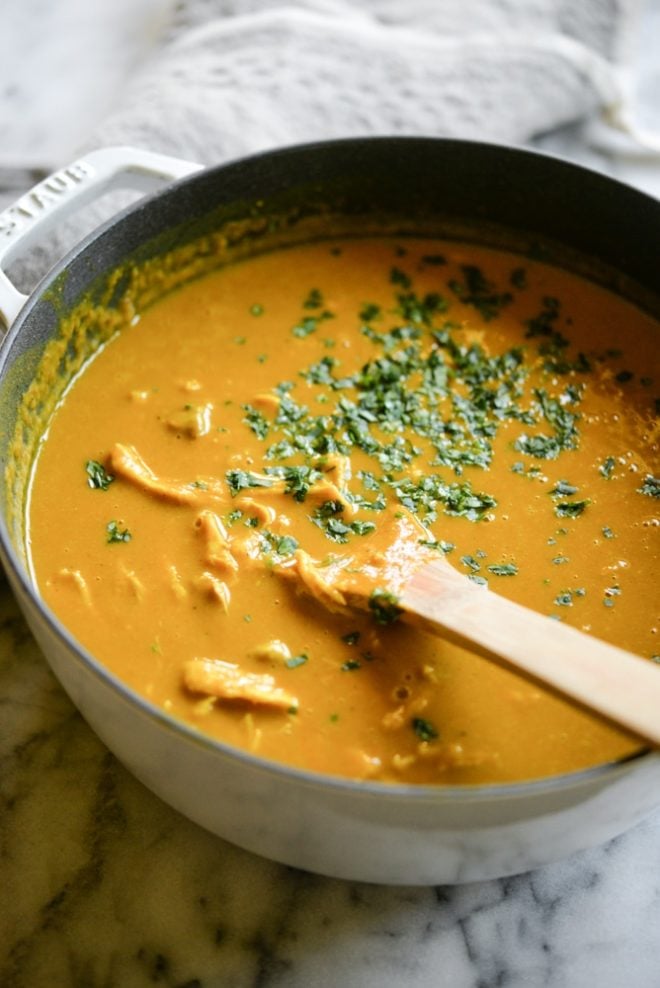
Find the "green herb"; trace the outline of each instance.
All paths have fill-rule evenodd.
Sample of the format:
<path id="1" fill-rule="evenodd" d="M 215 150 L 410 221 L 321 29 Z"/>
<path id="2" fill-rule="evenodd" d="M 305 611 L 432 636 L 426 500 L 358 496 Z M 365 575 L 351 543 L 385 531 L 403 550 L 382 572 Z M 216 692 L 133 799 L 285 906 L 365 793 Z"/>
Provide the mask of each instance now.
<path id="1" fill-rule="evenodd" d="M 403 612 L 398 605 L 398 597 L 390 591 L 382 589 L 376 589 L 371 594 L 369 600 L 369 607 L 377 623 L 383 625 L 387 625 L 391 624 L 397 620 Z"/>
<path id="2" fill-rule="evenodd" d="M 471 573 L 466 577 L 471 581 L 478 585 L 487 587 L 488 583 L 487 579 L 480 575 Z"/>
<path id="3" fill-rule="evenodd" d="M 374 531 L 376 526 L 373 522 L 357 520 L 347 523 L 339 516 L 343 514 L 344 508 L 343 503 L 337 500 L 327 500 L 317 507 L 311 517 L 311 521 L 324 531 L 325 535 L 331 540 L 340 543 L 347 543 L 351 535 L 364 536 Z"/>
<path id="4" fill-rule="evenodd" d="M 285 482 L 284 493 L 293 495 L 294 500 L 303 503 L 309 490 L 323 475 L 321 471 L 315 468 L 307 466 L 285 466 L 268 468 L 267 473 L 272 476 L 283 478 Z"/>
<path id="5" fill-rule="evenodd" d="M 560 452 L 560 448 L 555 438 L 544 435 L 534 435 L 522 434 L 514 443 L 514 448 L 521 452 L 539 459 L 556 459 Z"/>
<path id="6" fill-rule="evenodd" d="M 238 469 L 226 471 L 225 478 L 232 496 L 236 496 L 241 490 L 255 488 L 268 488 L 272 486 L 274 482 L 271 478 Z"/>
<path id="7" fill-rule="evenodd" d="M 449 287 L 463 304 L 470 305 L 477 309 L 485 321 L 489 321 L 497 316 L 503 307 L 511 302 L 512 296 L 510 292 L 498 292 L 495 285 L 486 278 L 479 267 L 472 265 L 461 265 L 463 281 L 453 280 L 449 282 Z"/>
<path id="8" fill-rule="evenodd" d="M 419 539 L 419 544 L 432 549 L 435 549 L 445 554 L 449 553 L 455 549 L 455 544 L 445 540 L 425 539 Z"/>
<path id="9" fill-rule="evenodd" d="M 601 530 L 603 535 L 607 539 L 611 539 L 615 538 L 615 534 L 609 526 L 603 526 Z"/>
<path id="10" fill-rule="evenodd" d="M 507 564 L 495 564 L 487 566 L 488 571 L 497 576 L 510 576 L 517 575 L 519 571 L 517 566 L 512 563 Z"/>
<path id="11" fill-rule="evenodd" d="M 204 480 L 197 479 L 192 482 L 190 486 L 196 489 L 202 490 L 203 491 L 208 490 L 208 485 Z"/>
<path id="12" fill-rule="evenodd" d="M 396 267 L 392 267 L 390 271 L 390 283 L 394 285 L 399 285 L 405 289 L 409 289 L 412 283 L 411 278 L 402 270 Z"/>
<path id="13" fill-rule="evenodd" d="M 293 327 L 291 331 L 294 336 L 301 339 L 306 337 L 315 332 L 322 321 L 333 318 L 333 313 L 325 310 L 313 316 L 305 316 Z"/>
<path id="14" fill-rule="evenodd" d="M 361 664 L 358 660 L 354 659 L 350 659 L 341 664 L 341 671 L 353 671 L 357 670 L 361 668 Z"/>
<path id="15" fill-rule="evenodd" d="M 304 318 L 292 328 L 291 333 L 298 338 L 304 338 L 315 332 L 318 326 L 318 318 L 316 317 L 309 316 Z"/>
<path id="16" fill-rule="evenodd" d="M 258 303 L 254 303 L 250 308 L 250 314 L 254 316 L 261 316 L 264 311 L 264 306 Z"/>
<path id="17" fill-rule="evenodd" d="M 107 538 L 106 540 L 108 544 L 117 543 L 126 543 L 130 541 L 132 537 L 128 529 L 120 529 L 118 522 L 113 520 L 106 525 Z"/>
<path id="18" fill-rule="evenodd" d="M 303 302 L 303 308 L 314 309 L 323 307 L 323 297 L 321 291 L 316 288 L 310 290 L 307 296 Z"/>
<path id="19" fill-rule="evenodd" d="M 430 742 L 437 739 L 439 737 L 439 733 L 433 724 L 429 721 L 419 717 L 412 718 L 411 724 L 414 732 L 421 741 L 426 742 Z"/>
<path id="20" fill-rule="evenodd" d="M 559 480 L 548 494 L 553 497 L 558 497 L 572 496 L 578 492 L 578 487 L 571 484 L 564 480 Z"/>
<path id="21" fill-rule="evenodd" d="M 611 479 L 616 462 L 615 457 L 609 456 L 599 465 L 599 473 L 606 479 Z"/>
<path id="22" fill-rule="evenodd" d="M 307 653 L 303 652 L 295 656 L 289 658 L 285 660 L 285 666 L 290 669 L 294 669 L 299 667 L 303 665 L 308 662 L 309 657 Z"/>
<path id="23" fill-rule="evenodd" d="M 374 320 L 381 314 L 381 310 L 380 306 L 374 303 L 365 303 L 359 313 L 359 319 L 364 322 L 369 322 Z"/>
<path id="24" fill-rule="evenodd" d="M 347 644 L 351 646 L 357 644 L 362 634 L 356 630 L 341 636 L 341 640 Z"/>
<path id="25" fill-rule="evenodd" d="M 92 460 L 87 460 L 85 467 L 88 479 L 87 482 L 89 487 L 93 489 L 103 490 L 107 490 L 111 483 L 114 481 L 115 477 L 107 472 L 100 462 Z"/>
<path id="26" fill-rule="evenodd" d="M 242 421 L 247 424 L 255 435 L 260 439 L 265 439 L 269 432 L 270 424 L 262 413 L 249 404 L 243 404 L 241 407 L 246 413 Z"/>
<path id="27" fill-rule="evenodd" d="M 623 370 L 615 375 L 615 378 L 618 383 L 626 383 L 630 381 L 635 376 L 632 372 L 627 370 Z"/>
<path id="28" fill-rule="evenodd" d="M 569 557 L 561 555 L 552 558 L 552 563 L 556 565 L 564 564 L 570 562 Z"/>
<path id="29" fill-rule="evenodd" d="M 640 488 L 637 489 L 638 493 L 648 496 L 656 498 L 660 497 L 660 478 L 648 474 L 644 479 Z"/>
<path id="30" fill-rule="evenodd" d="M 285 558 L 292 555 L 298 549 L 299 543 L 294 537 L 289 535 L 280 536 L 264 529 L 261 533 L 262 545 L 263 551 L 268 553 L 273 552 L 277 557 Z"/>
<path id="31" fill-rule="evenodd" d="M 527 287 L 527 274 L 525 268 L 521 267 L 513 269 L 509 278 L 510 283 L 515 289 L 522 290 Z"/>
<path id="32" fill-rule="evenodd" d="M 480 564 L 473 556 L 469 555 L 465 555 L 460 558 L 460 562 L 474 573 L 480 571 Z"/>
<path id="33" fill-rule="evenodd" d="M 585 500 L 570 502 L 560 502 L 555 505 L 555 513 L 557 517 L 564 518 L 575 518 L 581 515 L 589 504 L 591 503 L 590 499 L 583 499 Z"/>
<path id="34" fill-rule="evenodd" d="M 554 602 L 557 606 L 564 606 L 568 607 L 573 606 L 573 601 L 576 597 L 580 598 L 585 596 L 586 592 L 585 588 L 578 588 L 576 589 L 570 589 L 561 591 L 555 599 Z"/>

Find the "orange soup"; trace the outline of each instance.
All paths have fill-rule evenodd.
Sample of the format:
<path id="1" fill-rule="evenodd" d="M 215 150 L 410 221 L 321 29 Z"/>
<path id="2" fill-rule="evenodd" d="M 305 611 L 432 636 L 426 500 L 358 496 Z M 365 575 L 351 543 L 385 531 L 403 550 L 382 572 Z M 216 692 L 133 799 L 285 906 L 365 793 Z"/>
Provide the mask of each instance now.
<path id="1" fill-rule="evenodd" d="M 656 323 L 627 302 L 568 272 L 510 254 L 453 242 L 383 237 L 333 240 L 281 249 L 229 265 L 179 288 L 132 320 L 93 356 L 59 403 L 36 461 L 27 513 L 31 564 L 41 596 L 84 646 L 132 688 L 198 730 L 262 756 L 324 773 L 406 783 L 472 784 L 543 778 L 623 757 L 640 747 L 636 739 L 505 669 L 380 613 L 333 612 L 314 596 L 314 579 L 337 554 L 367 552 L 383 534 L 383 519 L 403 514 L 417 519 L 421 541 L 470 578 L 535 610 L 657 661 L 657 521 Z"/>

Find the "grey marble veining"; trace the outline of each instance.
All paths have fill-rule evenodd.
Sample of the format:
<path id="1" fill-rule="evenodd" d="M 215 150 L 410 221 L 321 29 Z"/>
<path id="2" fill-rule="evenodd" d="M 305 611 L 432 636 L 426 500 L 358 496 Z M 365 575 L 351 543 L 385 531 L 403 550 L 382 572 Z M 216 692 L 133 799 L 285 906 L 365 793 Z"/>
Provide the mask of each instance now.
<path id="1" fill-rule="evenodd" d="M 566 988 L 660 987 L 660 813 L 608 845 L 526 876 L 456 887 L 392 888 L 355 884 L 308 875 L 255 857 L 206 833 L 160 802 L 118 764 L 84 723 L 52 677 L 3 582 L 0 595 L 0 980 L 2 988 L 142 988 L 152 984 L 182 988 L 321 988 L 352 986 L 483 988 L 503 986 Z"/>

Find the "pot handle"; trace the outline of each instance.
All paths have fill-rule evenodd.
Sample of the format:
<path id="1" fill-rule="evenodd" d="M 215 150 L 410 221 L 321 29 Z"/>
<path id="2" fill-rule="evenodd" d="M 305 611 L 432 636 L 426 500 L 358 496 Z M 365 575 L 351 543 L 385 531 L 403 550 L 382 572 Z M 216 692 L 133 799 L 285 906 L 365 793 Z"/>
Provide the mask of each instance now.
<path id="1" fill-rule="evenodd" d="M 0 214 L 0 320 L 8 329 L 16 318 L 28 297 L 17 289 L 5 272 L 5 266 L 40 235 L 85 204 L 98 198 L 108 191 L 119 188 L 127 188 L 146 193 L 161 184 L 185 177 L 201 169 L 201 165 L 173 157 L 130 147 L 117 146 L 93 151 L 51 175 L 35 186 Z"/>

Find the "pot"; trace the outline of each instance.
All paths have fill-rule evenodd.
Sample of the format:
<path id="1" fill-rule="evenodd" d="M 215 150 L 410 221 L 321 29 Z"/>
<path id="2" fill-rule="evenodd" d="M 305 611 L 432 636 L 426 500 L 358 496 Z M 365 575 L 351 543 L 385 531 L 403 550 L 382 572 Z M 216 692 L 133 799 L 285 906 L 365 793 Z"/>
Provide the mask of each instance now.
<path id="1" fill-rule="evenodd" d="M 561 261 L 660 315 L 656 264 L 660 253 L 660 203 L 620 183 L 550 156 L 504 147 L 444 139 L 366 138 L 282 149 L 206 170 L 194 164 L 122 147 L 97 151 L 48 178 L 0 216 L 0 268 L 75 207 L 120 184 L 143 190 L 164 181 L 167 188 L 134 204 L 90 235 L 50 272 L 28 299 L 0 269 L 0 312 L 9 328 L 0 352 L 0 462 L 6 479 L 0 522 L 0 550 L 8 578 L 33 633 L 58 679 L 93 729 L 122 763 L 159 797 L 202 826 L 237 845 L 289 865 L 331 876 L 371 882 L 415 884 L 458 883 L 527 871 L 606 840 L 632 826 L 660 802 L 660 759 L 651 751 L 578 773 L 527 783 L 465 787 L 389 785 L 326 777 L 270 762 L 200 734 L 138 696 L 86 652 L 39 599 L 27 566 L 22 518 L 26 467 L 39 437 L 16 439 L 20 399 L 63 318 L 86 296 L 114 308 L 122 302 L 122 280 L 117 271 L 193 244 L 221 229 L 234 250 L 252 251 L 267 234 L 287 243 L 299 236 L 305 222 L 331 213 L 361 224 L 386 214 L 398 229 L 467 237 Z"/>

